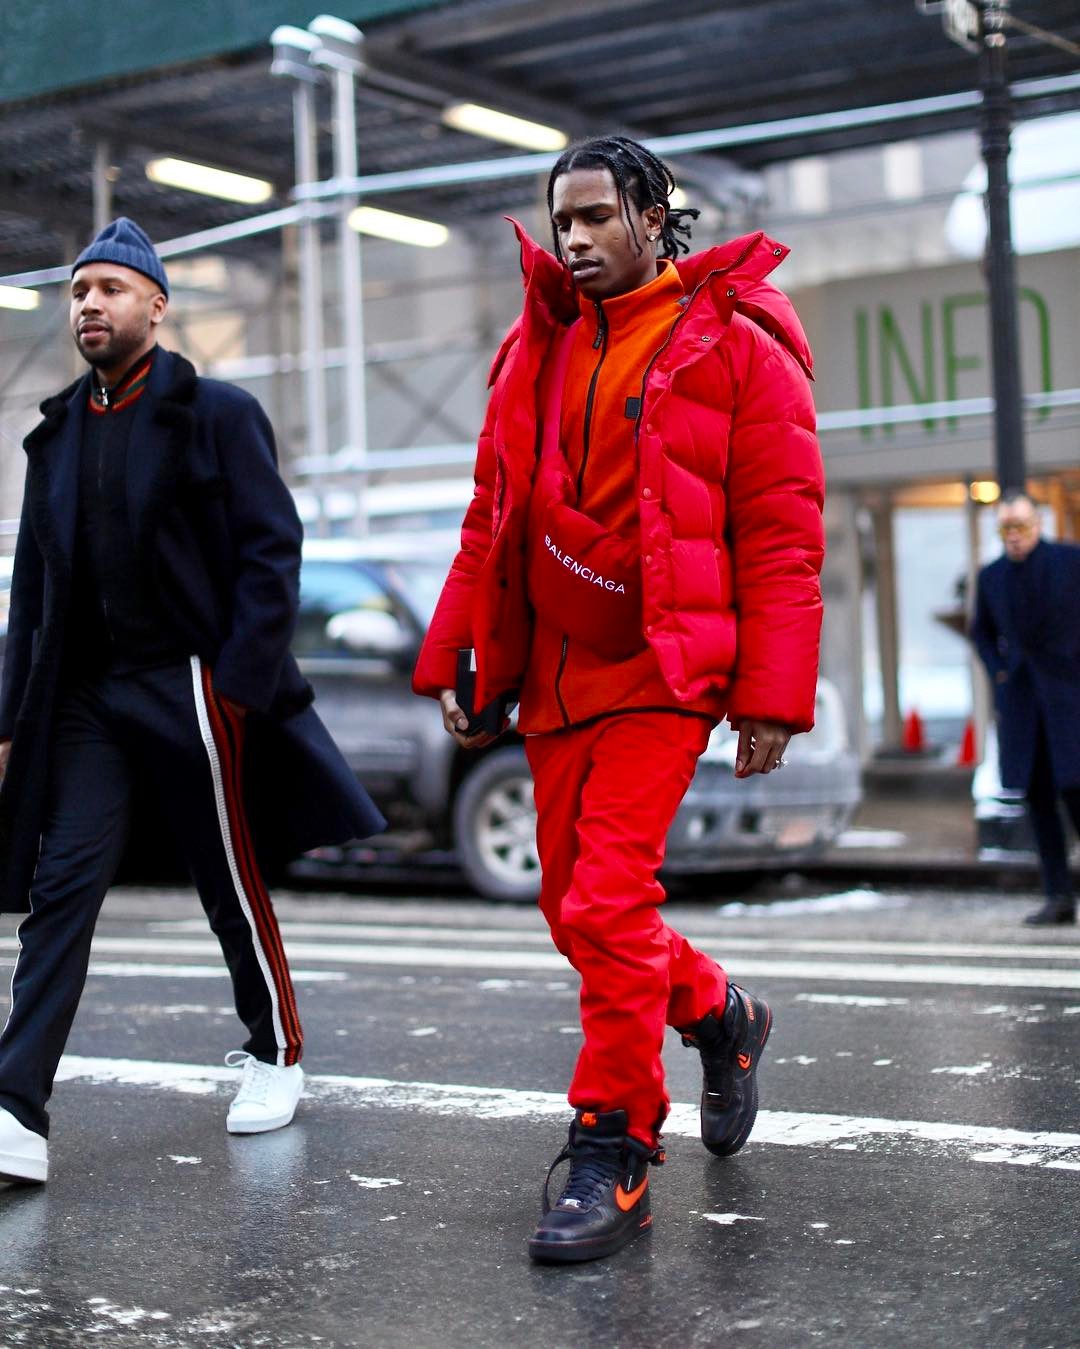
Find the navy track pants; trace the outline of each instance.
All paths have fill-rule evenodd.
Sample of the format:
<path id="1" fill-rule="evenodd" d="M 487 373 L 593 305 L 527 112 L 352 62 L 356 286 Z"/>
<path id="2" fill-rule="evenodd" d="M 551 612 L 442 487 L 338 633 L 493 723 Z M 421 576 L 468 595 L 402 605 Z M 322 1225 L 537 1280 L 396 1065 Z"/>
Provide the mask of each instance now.
<path id="1" fill-rule="evenodd" d="M 255 859 L 242 794 L 244 718 L 225 705 L 213 691 L 209 669 L 194 656 L 189 663 L 88 679 L 71 686 L 60 700 L 50 745 L 49 798 L 41 849 L 30 896 L 30 912 L 19 927 L 20 951 L 13 976 L 11 1009 L 0 1042 L 0 1104 L 30 1129 L 48 1136 L 46 1105 L 86 980 L 93 932 L 106 891 L 115 877 L 128 837 L 133 791 L 150 790 L 185 860 L 232 977 L 236 1010 L 250 1033 L 243 1048 L 263 1061 L 285 1066 L 300 1061 L 302 1034 L 286 957 L 272 906 Z"/>

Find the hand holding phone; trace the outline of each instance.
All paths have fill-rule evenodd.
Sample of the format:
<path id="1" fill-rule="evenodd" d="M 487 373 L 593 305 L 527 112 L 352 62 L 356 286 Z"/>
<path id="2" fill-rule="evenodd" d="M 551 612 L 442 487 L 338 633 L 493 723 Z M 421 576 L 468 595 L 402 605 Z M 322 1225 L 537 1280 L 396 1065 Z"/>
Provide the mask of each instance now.
<path id="1" fill-rule="evenodd" d="M 499 695 L 478 712 L 474 708 L 474 697 L 476 670 L 475 649 L 469 648 L 458 650 L 456 673 L 455 698 L 458 706 L 467 719 L 466 729 L 457 728 L 458 732 L 466 736 L 484 734 L 496 738 L 505 728 L 508 716 L 516 704 L 516 690 Z"/>

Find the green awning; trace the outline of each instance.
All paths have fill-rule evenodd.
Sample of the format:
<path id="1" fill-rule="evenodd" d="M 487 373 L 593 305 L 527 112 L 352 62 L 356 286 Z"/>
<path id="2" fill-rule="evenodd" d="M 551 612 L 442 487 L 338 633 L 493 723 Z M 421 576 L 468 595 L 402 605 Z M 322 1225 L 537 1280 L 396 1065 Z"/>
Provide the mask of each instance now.
<path id="1" fill-rule="evenodd" d="M 40 0 L 3 6 L 4 33 L 0 37 L 0 103 L 20 100 L 152 70 L 249 50 L 267 42 L 274 28 L 284 23 L 304 27 L 317 15 L 330 12 L 362 27 L 367 23 L 437 8 L 448 0 L 349 0 L 338 8 L 332 0 L 185 0 L 181 3 L 155 3 L 151 0 L 113 0 L 107 5 L 87 4 L 85 0 Z"/>

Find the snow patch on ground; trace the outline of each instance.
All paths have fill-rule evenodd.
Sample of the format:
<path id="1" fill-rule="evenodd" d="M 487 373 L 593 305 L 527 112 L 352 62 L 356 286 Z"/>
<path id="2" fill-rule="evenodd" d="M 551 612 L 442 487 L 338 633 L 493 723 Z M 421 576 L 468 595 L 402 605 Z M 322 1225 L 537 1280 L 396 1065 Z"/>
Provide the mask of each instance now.
<path id="1" fill-rule="evenodd" d="M 902 832 L 884 829 L 862 828 L 853 828 L 841 832 L 834 840 L 834 846 L 843 849 L 892 849 L 905 847 L 909 838 Z"/>
<path id="2" fill-rule="evenodd" d="M 731 916 L 751 913 L 758 917 L 861 911 L 893 907 L 901 907 L 908 901 L 900 896 L 888 896 L 871 889 L 860 888 L 833 894 L 802 899 L 772 901 L 768 905 L 746 903 L 739 901 L 719 906 L 716 911 L 721 916 Z"/>
<path id="3" fill-rule="evenodd" d="M 148 1318 L 152 1320 L 165 1320 L 170 1318 L 168 1313 L 161 1311 L 149 1311 L 137 1307 L 125 1308 L 117 1306 L 102 1297 L 87 1299 L 87 1305 L 91 1307 L 95 1316 L 105 1316 L 117 1324 L 131 1327 Z M 94 1326 L 87 1329 L 93 1330 Z"/>

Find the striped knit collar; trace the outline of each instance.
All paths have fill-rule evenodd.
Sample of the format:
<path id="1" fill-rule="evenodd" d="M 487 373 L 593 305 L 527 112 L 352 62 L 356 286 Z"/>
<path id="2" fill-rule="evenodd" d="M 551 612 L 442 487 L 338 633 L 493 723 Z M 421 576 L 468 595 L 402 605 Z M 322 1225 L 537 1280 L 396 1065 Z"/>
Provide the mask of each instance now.
<path id="1" fill-rule="evenodd" d="M 118 412 L 131 405 L 140 398 L 147 386 L 156 348 L 155 346 L 130 368 L 112 388 L 107 389 L 98 385 L 96 378 L 92 378 L 88 403 L 89 409 L 99 415 Z"/>

